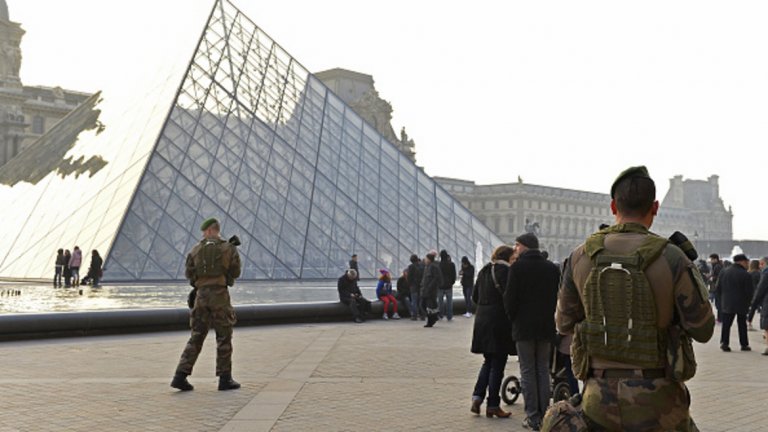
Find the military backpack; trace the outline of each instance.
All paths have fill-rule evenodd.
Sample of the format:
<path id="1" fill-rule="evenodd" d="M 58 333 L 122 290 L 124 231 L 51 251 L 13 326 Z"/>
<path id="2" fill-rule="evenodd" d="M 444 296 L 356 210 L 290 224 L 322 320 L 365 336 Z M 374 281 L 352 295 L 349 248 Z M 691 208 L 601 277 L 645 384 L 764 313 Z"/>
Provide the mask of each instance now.
<path id="1" fill-rule="evenodd" d="M 642 368 L 658 368 L 664 361 L 666 334 L 657 327 L 657 310 L 653 292 L 645 274 L 646 268 L 660 256 L 668 243 L 667 239 L 654 235 L 648 235 L 639 248 L 627 255 L 611 253 L 605 250 L 604 243 L 608 231 L 601 231 L 592 235 L 585 244 L 585 250 L 592 262 L 592 268 L 588 276 L 584 291 L 585 320 L 577 326 L 577 343 L 586 351 L 581 353 L 588 364 L 588 357 L 593 356 L 603 359 L 636 365 Z M 584 363 L 580 369 L 582 375 L 588 373 L 589 365 Z"/>
<path id="2" fill-rule="evenodd" d="M 197 278 L 206 277 L 216 277 L 225 275 L 225 270 L 223 265 L 222 248 L 221 244 L 225 242 L 220 239 L 203 239 L 194 258 L 195 272 Z"/>

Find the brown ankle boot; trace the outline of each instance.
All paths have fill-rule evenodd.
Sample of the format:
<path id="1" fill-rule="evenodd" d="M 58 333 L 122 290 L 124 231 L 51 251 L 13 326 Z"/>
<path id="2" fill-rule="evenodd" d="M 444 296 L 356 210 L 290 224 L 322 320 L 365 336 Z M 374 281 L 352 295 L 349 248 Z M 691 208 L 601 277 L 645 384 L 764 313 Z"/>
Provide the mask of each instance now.
<path id="1" fill-rule="evenodd" d="M 504 411 L 500 408 L 487 408 L 486 411 L 486 417 L 491 418 L 494 416 L 501 418 L 506 418 L 510 416 L 511 414 L 510 412 L 506 412 Z"/>
<path id="2" fill-rule="evenodd" d="M 482 402 L 482 400 L 477 399 L 479 400 L 472 400 L 470 411 L 475 414 L 478 415 L 480 414 L 480 409 Z"/>

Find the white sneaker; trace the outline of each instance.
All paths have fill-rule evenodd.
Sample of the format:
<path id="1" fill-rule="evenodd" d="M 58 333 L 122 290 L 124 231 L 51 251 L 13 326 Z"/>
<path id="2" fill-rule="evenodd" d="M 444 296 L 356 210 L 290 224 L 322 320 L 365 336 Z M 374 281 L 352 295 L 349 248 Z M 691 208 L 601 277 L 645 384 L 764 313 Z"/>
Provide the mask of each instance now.
<path id="1" fill-rule="evenodd" d="M 399 314 L 398 313 L 394 313 L 392 317 L 392 319 L 399 320 L 400 318 Z"/>
<path id="2" fill-rule="evenodd" d="M 388 320 L 389 318 L 387 314 L 385 313 L 384 313 L 382 318 L 385 320 Z"/>
<path id="3" fill-rule="evenodd" d="M 473 315 L 469 312 L 467 312 L 463 315 L 467 318 L 471 318 L 472 316 Z"/>

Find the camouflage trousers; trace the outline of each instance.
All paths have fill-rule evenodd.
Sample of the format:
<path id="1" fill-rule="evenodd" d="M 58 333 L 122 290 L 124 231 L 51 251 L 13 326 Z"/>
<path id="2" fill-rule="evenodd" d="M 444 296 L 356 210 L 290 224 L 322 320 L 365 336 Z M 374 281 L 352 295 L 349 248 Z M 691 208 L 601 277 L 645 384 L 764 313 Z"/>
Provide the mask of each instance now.
<path id="1" fill-rule="evenodd" d="M 198 288 L 194 306 L 190 313 L 190 319 L 191 335 L 186 345 L 176 369 L 177 373 L 191 374 L 210 328 L 214 328 L 216 335 L 217 350 L 216 363 L 216 375 L 231 374 L 232 366 L 232 341 L 233 327 L 236 321 L 235 311 L 231 305 L 229 293 L 226 287 L 204 287 Z"/>
<path id="2" fill-rule="evenodd" d="M 684 384 L 663 378 L 654 379 L 638 378 L 589 378 L 586 382 L 583 394 L 582 408 L 592 431 L 643 432 L 664 431 L 699 432 L 689 415 L 690 396 Z"/>

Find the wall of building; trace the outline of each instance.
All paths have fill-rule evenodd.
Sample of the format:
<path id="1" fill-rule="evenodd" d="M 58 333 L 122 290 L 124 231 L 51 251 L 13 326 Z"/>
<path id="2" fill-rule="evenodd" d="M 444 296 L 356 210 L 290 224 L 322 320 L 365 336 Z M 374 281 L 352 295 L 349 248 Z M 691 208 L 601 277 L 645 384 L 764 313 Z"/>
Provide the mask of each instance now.
<path id="1" fill-rule="evenodd" d="M 605 194 L 528 184 L 522 182 L 490 185 L 476 185 L 473 181 L 445 178 L 434 178 L 449 192 L 506 242 L 511 244 L 517 236 L 532 229 L 535 222 L 542 250 L 547 250 L 553 260 L 561 261 L 590 234 L 598 229 L 602 223 L 613 224 L 614 218 L 610 211 L 610 196 Z M 669 236 L 675 231 L 680 231 L 703 246 L 708 243 L 712 252 L 728 253 L 737 242 L 732 241 L 732 214 L 730 209 L 726 210 L 720 196 L 716 175 L 706 181 L 684 180 L 679 176 L 672 179 L 670 188 L 651 229 L 662 236 Z M 751 242 L 750 247 L 754 253 L 768 252 L 768 242 Z"/>

